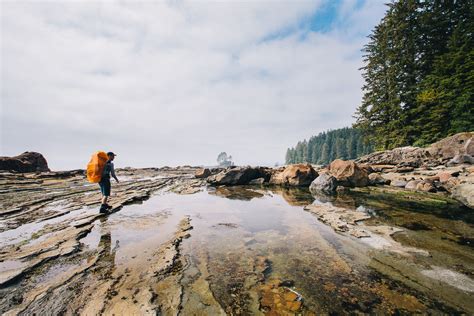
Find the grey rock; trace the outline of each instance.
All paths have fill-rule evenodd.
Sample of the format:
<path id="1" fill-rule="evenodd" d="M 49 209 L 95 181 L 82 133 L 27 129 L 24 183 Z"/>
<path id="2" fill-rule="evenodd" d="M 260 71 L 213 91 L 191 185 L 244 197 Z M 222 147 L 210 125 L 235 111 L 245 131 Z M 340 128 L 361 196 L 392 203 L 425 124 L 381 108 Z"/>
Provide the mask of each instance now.
<path id="1" fill-rule="evenodd" d="M 447 164 L 448 168 L 450 166 L 454 166 L 454 165 L 466 163 L 470 164 L 474 164 L 474 157 L 470 156 L 472 155 L 463 154 L 459 154 L 452 158 Z"/>
<path id="2" fill-rule="evenodd" d="M 372 173 L 368 175 L 369 183 L 369 185 L 382 185 L 389 184 L 390 182 L 390 180 L 386 179 L 383 177 L 378 173 Z"/>
<path id="3" fill-rule="evenodd" d="M 390 185 L 396 187 L 405 188 L 408 182 L 404 180 L 396 179 L 397 180 L 392 180 L 390 183 Z"/>
<path id="4" fill-rule="evenodd" d="M 417 190 L 417 188 L 418 184 L 422 181 L 418 180 L 413 180 L 409 181 L 405 186 L 405 189 L 412 190 Z"/>
<path id="5" fill-rule="evenodd" d="M 326 173 L 323 173 L 318 176 L 311 184 L 309 188 L 311 192 L 316 192 L 331 193 L 335 192 L 335 191 L 337 187 L 337 179 L 331 175 Z"/>
<path id="6" fill-rule="evenodd" d="M 254 179 L 249 182 L 249 184 L 254 185 L 260 185 L 265 183 L 265 179 L 263 178 L 256 178 L 258 179 Z"/>
<path id="7" fill-rule="evenodd" d="M 468 207 L 474 209 L 474 183 L 465 183 L 455 186 L 452 190 L 452 197 Z"/>
<path id="8" fill-rule="evenodd" d="M 237 167 L 233 166 L 226 169 L 215 175 L 211 176 L 207 178 L 207 182 L 214 185 L 240 185 L 249 184 L 250 181 L 259 178 L 269 179 L 270 176 L 268 172 L 268 168 L 258 167 L 252 167 L 248 166 L 244 167 Z"/>

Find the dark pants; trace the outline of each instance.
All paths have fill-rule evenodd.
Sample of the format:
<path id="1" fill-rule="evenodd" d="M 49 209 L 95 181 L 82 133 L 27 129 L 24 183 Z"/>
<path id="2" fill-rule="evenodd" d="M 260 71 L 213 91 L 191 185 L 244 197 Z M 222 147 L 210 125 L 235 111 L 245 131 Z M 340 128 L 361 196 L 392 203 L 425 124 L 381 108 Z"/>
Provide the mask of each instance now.
<path id="1" fill-rule="evenodd" d="M 99 183 L 100 188 L 103 196 L 109 197 L 110 196 L 111 188 L 110 178 L 103 178 Z"/>

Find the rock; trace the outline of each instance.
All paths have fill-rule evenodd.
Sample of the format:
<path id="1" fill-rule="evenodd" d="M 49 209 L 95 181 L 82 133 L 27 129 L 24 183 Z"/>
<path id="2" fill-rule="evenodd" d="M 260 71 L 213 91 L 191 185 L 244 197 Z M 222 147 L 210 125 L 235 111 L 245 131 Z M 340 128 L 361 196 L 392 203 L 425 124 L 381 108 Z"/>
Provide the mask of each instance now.
<path id="1" fill-rule="evenodd" d="M 46 159 L 40 153 L 34 152 L 25 152 L 20 155 L 12 157 L 0 157 L 0 170 L 12 171 L 24 173 L 27 172 L 50 172 Z"/>
<path id="2" fill-rule="evenodd" d="M 461 183 L 463 184 L 456 185 L 452 190 L 452 197 L 468 207 L 474 209 L 474 183 Z"/>
<path id="3" fill-rule="evenodd" d="M 197 178 L 206 178 L 210 176 L 211 174 L 211 173 L 210 169 L 206 168 L 201 168 L 197 170 L 196 169 L 195 176 Z"/>
<path id="4" fill-rule="evenodd" d="M 452 176 L 453 175 L 449 172 L 441 172 L 437 174 L 438 180 L 439 181 L 442 183 L 444 183 L 448 181 Z"/>
<path id="5" fill-rule="evenodd" d="M 396 167 L 396 165 L 387 165 L 377 164 L 375 165 L 371 165 L 373 172 L 383 172 L 387 170 L 394 170 Z"/>
<path id="6" fill-rule="evenodd" d="M 464 132 L 443 139 L 433 144 L 426 148 L 412 147 L 410 146 L 397 148 L 390 150 L 375 152 L 357 159 L 357 163 L 366 163 L 371 164 L 374 171 L 378 171 L 373 165 L 396 165 L 399 167 L 420 167 L 423 165 L 437 166 L 446 162 L 458 155 L 474 155 L 474 132 Z"/>
<path id="7" fill-rule="evenodd" d="M 470 139 L 466 141 L 466 143 L 464 147 L 464 153 L 468 155 L 474 156 L 474 139 L 472 136 Z"/>
<path id="8" fill-rule="evenodd" d="M 383 177 L 378 173 L 372 173 L 368 175 L 369 186 L 370 185 L 382 185 L 389 184 L 390 182 L 390 180 L 386 179 Z"/>
<path id="9" fill-rule="evenodd" d="M 416 189 L 417 191 L 428 192 L 435 192 L 437 191 L 435 187 L 432 182 L 426 181 L 421 181 L 416 185 Z"/>
<path id="10" fill-rule="evenodd" d="M 454 156 L 447 164 L 447 166 L 453 166 L 457 164 L 464 164 L 462 163 L 474 164 L 474 157 L 470 156 L 472 155 L 462 154 L 461 154 Z"/>
<path id="11" fill-rule="evenodd" d="M 407 166 L 417 167 L 421 165 L 424 160 L 426 156 L 425 150 L 421 148 L 415 147 L 402 147 L 391 150 L 375 152 L 357 159 L 357 163 L 368 163 L 372 165 L 398 165 L 402 163 Z"/>
<path id="12" fill-rule="evenodd" d="M 394 180 L 393 179 L 390 183 L 390 185 L 396 187 L 405 188 L 408 182 L 404 180 L 398 179 Z"/>
<path id="13" fill-rule="evenodd" d="M 410 166 L 407 166 L 403 167 L 398 167 L 394 170 L 396 170 L 396 172 L 401 173 L 412 172 L 414 169 L 415 168 Z"/>
<path id="14" fill-rule="evenodd" d="M 263 178 L 256 178 L 258 179 L 254 179 L 249 182 L 249 184 L 254 185 L 260 185 L 265 183 L 265 179 Z"/>
<path id="15" fill-rule="evenodd" d="M 456 177 L 450 177 L 448 180 L 443 183 L 439 182 L 439 189 L 444 190 L 448 192 L 452 192 L 453 188 L 458 185 L 460 184 L 460 180 Z"/>
<path id="16" fill-rule="evenodd" d="M 336 159 L 331 163 L 329 168 L 330 172 L 338 181 L 342 185 L 355 187 L 366 186 L 368 183 L 368 176 L 366 171 L 358 166 L 354 161 L 345 161 L 340 159 Z"/>
<path id="17" fill-rule="evenodd" d="M 299 186 L 309 186 L 314 179 L 318 176 L 318 173 L 314 170 L 310 164 L 294 164 L 286 166 L 284 169 L 277 170 L 271 177 L 269 182 L 272 184 L 282 185 Z"/>
<path id="18" fill-rule="evenodd" d="M 443 139 L 437 142 L 430 145 L 426 150 L 432 157 L 437 157 L 442 159 L 447 160 L 451 159 L 457 155 L 462 154 L 467 154 L 472 155 L 465 150 L 470 150 L 472 145 L 470 144 L 474 136 L 474 132 L 465 132 L 463 133 L 459 133 L 449 137 Z"/>
<path id="19" fill-rule="evenodd" d="M 337 185 L 337 179 L 331 175 L 326 173 L 323 173 L 318 176 L 311 184 L 309 188 L 311 192 L 312 191 L 321 192 L 330 194 L 335 192 Z"/>
<path id="20" fill-rule="evenodd" d="M 237 167 L 233 166 L 226 169 L 215 175 L 211 176 L 207 178 L 208 183 L 215 185 L 241 185 L 248 184 L 252 180 L 263 177 L 263 178 L 268 177 L 267 168 L 245 166 L 247 167 Z"/>
<path id="21" fill-rule="evenodd" d="M 422 181 L 420 180 L 413 180 L 409 181 L 405 186 L 405 189 L 412 190 L 417 190 L 417 185 Z"/>
<path id="22" fill-rule="evenodd" d="M 350 190 L 346 187 L 342 186 L 337 186 L 336 191 L 336 192 L 341 193 L 345 193 L 349 191 Z"/>

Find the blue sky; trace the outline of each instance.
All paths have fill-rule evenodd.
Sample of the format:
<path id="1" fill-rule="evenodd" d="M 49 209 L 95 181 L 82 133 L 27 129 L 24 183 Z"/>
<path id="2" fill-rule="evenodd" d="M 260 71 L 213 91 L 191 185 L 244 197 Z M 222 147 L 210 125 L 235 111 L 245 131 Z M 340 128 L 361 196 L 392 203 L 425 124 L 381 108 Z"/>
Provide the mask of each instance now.
<path id="1" fill-rule="evenodd" d="M 120 153 L 117 166 L 214 165 L 218 152 L 225 151 L 233 156 L 237 164 L 272 164 L 283 161 L 286 148 L 321 131 L 351 125 L 353 112 L 361 100 L 361 50 L 370 31 L 382 17 L 385 9 L 382 1 L 343 0 L 320 1 L 213 2 L 89 2 L 47 2 L 1 1 L 1 115 L 0 154 L 10 156 L 29 150 L 43 152 L 53 169 L 84 168 L 92 151 L 111 150 Z"/>

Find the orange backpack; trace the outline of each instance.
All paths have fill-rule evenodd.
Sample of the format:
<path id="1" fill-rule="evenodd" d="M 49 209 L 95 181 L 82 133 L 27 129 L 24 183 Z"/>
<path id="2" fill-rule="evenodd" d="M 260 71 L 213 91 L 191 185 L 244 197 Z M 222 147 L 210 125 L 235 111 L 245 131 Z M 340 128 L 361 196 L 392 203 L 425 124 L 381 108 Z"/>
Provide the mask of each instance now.
<path id="1" fill-rule="evenodd" d="M 88 181 L 92 183 L 96 183 L 100 182 L 105 165 L 108 159 L 108 157 L 106 153 L 102 151 L 98 151 L 92 155 L 91 159 L 87 166 L 87 177 Z"/>

